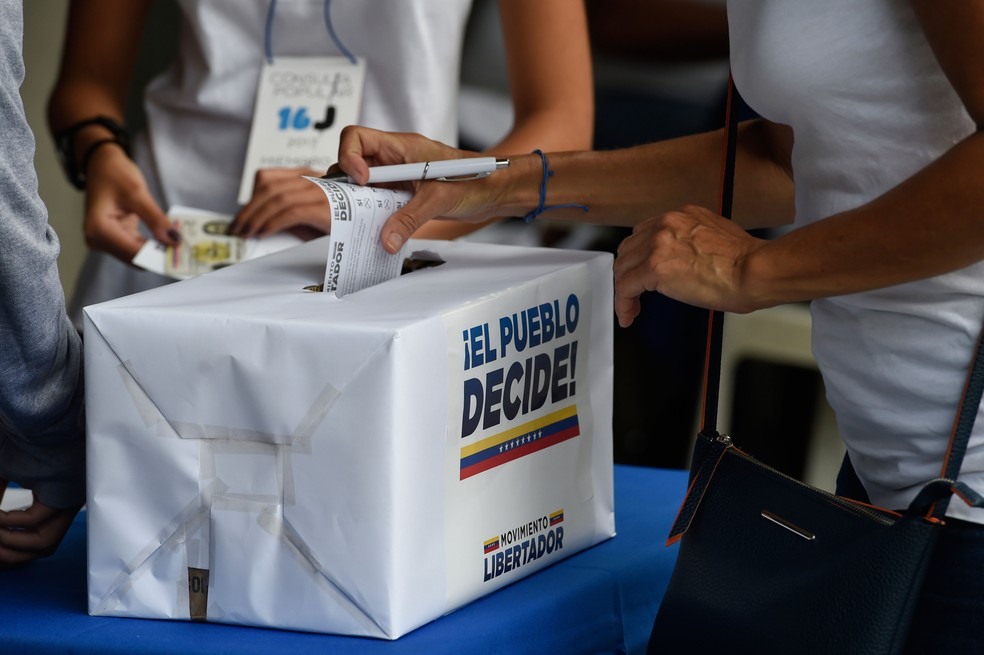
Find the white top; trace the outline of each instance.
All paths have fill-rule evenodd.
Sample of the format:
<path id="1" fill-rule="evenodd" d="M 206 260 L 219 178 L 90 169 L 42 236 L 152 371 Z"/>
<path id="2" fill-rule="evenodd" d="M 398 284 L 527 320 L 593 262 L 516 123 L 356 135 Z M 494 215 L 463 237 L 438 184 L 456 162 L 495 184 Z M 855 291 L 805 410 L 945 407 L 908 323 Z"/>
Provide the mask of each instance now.
<path id="1" fill-rule="evenodd" d="M 182 19 L 177 62 L 149 85 L 146 93 L 147 133 L 137 142 L 135 156 L 163 210 L 179 204 L 233 215 L 238 209 L 237 197 L 261 67 L 265 59 L 265 29 L 269 2 L 256 0 L 178 0 Z M 417 132 L 449 144 L 457 143 L 457 104 L 461 51 L 471 0 L 335 0 L 330 4 L 333 28 L 346 49 L 367 62 L 360 123 L 376 129 Z M 341 56 L 329 34 L 324 19 L 324 0 L 277 0 L 271 44 L 272 56 Z M 168 279 L 138 270 L 101 253 L 89 253 L 80 277 L 70 312 L 79 324 L 81 307 L 163 284 Z"/>
<path id="2" fill-rule="evenodd" d="M 178 62 L 147 87 L 146 102 L 151 148 L 150 165 L 161 186 L 164 206 L 178 204 L 234 214 L 260 70 L 265 59 L 264 34 L 269 2 L 233 0 L 179 0 L 182 21 Z M 418 132 L 453 145 L 457 140 L 457 101 L 462 43 L 471 0 L 333 0 L 330 15 L 336 33 L 346 49 L 368 61 L 360 123 L 377 129 Z M 271 42 L 272 56 L 340 56 L 324 22 L 324 0 L 279 0 L 276 4 Z"/>
<path id="3" fill-rule="evenodd" d="M 974 125 L 940 68 L 908 3 L 891 0 L 775 0 L 731 1 L 729 7 L 733 69 L 737 87 L 750 106 L 764 118 L 793 127 L 795 142 L 792 159 L 796 188 L 796 226 L 801 226 L 870 201 L 915 173 L 975 130 Z M 926 481 L 938 476 L 975 342 L 984 320 L 984 263 L 944 275 L 875 291 L 813 301 L 813 350 L 823 375 L 829 400 L 854 465 L 874 504 L 903 509 Z M 984 493 L 984 412 L 980 411 L 960 479 Z M 950 504 L 949 514 L 984 524 L 984 510 L 972 510 L 956 497 Z"/>

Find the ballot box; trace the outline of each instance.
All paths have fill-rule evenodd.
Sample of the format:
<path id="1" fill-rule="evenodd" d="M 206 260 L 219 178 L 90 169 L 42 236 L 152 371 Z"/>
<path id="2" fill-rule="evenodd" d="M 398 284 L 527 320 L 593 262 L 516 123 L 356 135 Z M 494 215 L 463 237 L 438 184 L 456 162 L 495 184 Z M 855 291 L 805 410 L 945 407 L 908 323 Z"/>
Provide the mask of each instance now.
<path id="1" fill-rule="evenodd" d="M 612 274 L 609 254 L 449 242 L 412 241 L 410 248 L 427 266 L 344 297 L 310 290 L 325 278 L 328 238 L 187 280 L 84 309 L 88 468 L 88 601 L 90 614 L 218 622 L 394 639 L 464 604 L 613 536 L 612 387 Z"/>

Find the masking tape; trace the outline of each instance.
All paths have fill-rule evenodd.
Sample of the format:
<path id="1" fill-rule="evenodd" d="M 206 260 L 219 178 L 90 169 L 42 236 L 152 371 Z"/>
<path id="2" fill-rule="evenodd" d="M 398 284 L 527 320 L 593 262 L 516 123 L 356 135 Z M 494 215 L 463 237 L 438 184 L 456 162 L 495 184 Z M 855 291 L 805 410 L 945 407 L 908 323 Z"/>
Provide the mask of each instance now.
<path id="1" fill-rule="evenodd" d="M 117 370 L 145 428 L 164 423 L 171 427 L 172 432 L 166 432 L 161 436 L 175 436 L 186 439 L 250 442 L 281 445 L 287 445 L 297 442 L 302 452 L 310 452 L 310 439 L 328 414 L 340 395 L 340 391 L 329 382 L 325 385 L 292 433 L 288 435 L 241 428 L 237 428 L 186 421 L 169 421 L 135 378 L 132 361 L 118 363 Z"/>
<path id="2" fill-rule="evenodd" d="M 94 616 L 112 612 L 138 579 L 152 568 L 153 563 L 161 553 L 171 550 L 182 544 L 189 533 L 194 534 L 208 518 L 211 496 L 222 491 L 224 486 L 221 481 L 216 480 L 206 488 L 206 492 L 194 497 L 157 535 L 154 539 L 130 560 L 109 586 L 109 590 L 102 598 L 93 612 Z"/>
<path id="3" fill-rule="evenodd" d="M 283 519 L 282 506 L 296 503 L 292 455 L 311 455 L 313 437 L 342 393 L 330 383 L 326 384 L 291 434 L 287 435 L 189 422 L 169 421 L 137 381 L 130 361 L 118 364 L 118 371 L 145 427 L 159 426 L 158 436 L 199 440 L 199 472 L 200 494 L 173 519 L 117 576 L 93 613 L 97 615 L 108 613 L 115 608 L 137 580 L 149 570 L 160 553 L 172 550 L 203 527 L 213 509 L 228 511 L 256 511 L 256 503 L 275 509 L 259 512 L 258 525 L 272 535 L 278 533 L 288 550 L 314 581 L 334 596 L 340 595 L 349 602 L 341 604 L 363 623 L 385 637 L 385 631 L 332 577 L 297 532 Z M 281 496 L 228 494 L 229 487 L 217 477 L 216 457 L 227 454 L 272 455 Z M 191 567 L 187 549 L 184 556 L 189 578 L 178 580 L 176 585 L 181 609 L 187 604 L 189 615 L 196 620 L 219 617 L 224 613 L 213 603 L 209 613 L 206 587 L 214 582 L 209 577 L 208 567 Z M 357 379 L 370 364 L 390 350 L 390 341 L 385 341 L 358 368 L 348 382 Z"/>
<path id="4" fill-rule="evenodd" d="M 283 507 L 276 498 L 269 496 L 233 494 L 225 493 L 213 497 L 212 512 L 230 511 L 256 514 L 256 524 L 273 539 L 279 540 L 288 553 L 302 571 L 326 594 L 335 600 L 337 607 L 348 612 L 349 616 L 362 625 L 367 633 L 383 637 L 387 633 L 360 603 L 348 593 L 319 560 L 310 547 L 284 517 Z M 215 619 L 214 607 L 207 613 Z M 220 581 L 212 580 L 213 585 Z"/>

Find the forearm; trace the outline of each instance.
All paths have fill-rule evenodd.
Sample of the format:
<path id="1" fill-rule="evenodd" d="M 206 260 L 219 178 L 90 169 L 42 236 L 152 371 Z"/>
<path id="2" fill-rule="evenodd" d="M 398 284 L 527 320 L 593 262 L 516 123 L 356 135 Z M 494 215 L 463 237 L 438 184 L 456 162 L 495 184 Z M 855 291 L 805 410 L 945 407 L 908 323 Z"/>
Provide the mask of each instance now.
<path id="1" fill-rule="evenodd" d="M 0 267 L 0 284 L 4 290 L 3 303 L 0 307 L 0 380 L 0 415 L 4 415 L 8 429 L 30 436 L 39 435 L 50 442 L 70 438 L 68 432 L 57 438 L 60 423 L 70 426 L 79 420 L 81 390 L 82 344 L 66 315 L 56 262 L 58 252 L 54 234 L 46 223 L 34 224 L 35 230 L 0 230 L 5 246 L 2 250 L 3 263 Z M 11 214 L 5 206 L 3 223 L 28 222 L 24 213 Z M 74 405 L 75 417 L 65 415 Z"/>
<path id="2" fill-rule="evenodd" d="M 105 116 L 122 123 L 124 119 L 125 97 L 98 78 L 73 76 L 59 80 L 49 100 L 48 109 L 48 120 L 51 131 L 55 134 L 79 122 L 98 116 Z"/>
<path id="3" fill-rule="evenodd" d="M 499 0 L 514 116 L 513 127 L 500 141 L 487 149 L 486 153 L 504 156 L 529 153 L 536 149 L 551 151 L 585 150 L 592 146 L 594 119 L 594 101 L 590 52 L 584 8 L 581 4 L 563 0 L 542 0 L 532 3 L 527 0 Z M 436 221 L 424 226 L 416 236 L 422 238 L 452 239 L 469 234 L 496 221 L 492 219 L 483 223 Z"/>
<path id="4" fill-rule="evenodd" d="M 511 132 L 500 141 L 486 150 L 490 154 L 505 156 L 529 153 L 536 149 L 552 152 L 587 150 L 591 148 L 592 130 L 589 109 L 577 115 L 551 110 L 546 110 L 528 117 L 516 124 Z"/>
<path id="5" fill-rule="evenodd" d="M 58 241 L 47 222 L 45 211 L 31 184 L 21 184 L 28 170 L 33 181 L 33 142 L 10 142 L 0 173 L 0 244 L 0 286 L 3 290 L 0 312 L 0 410 L 0 476 L 34 490 L 45 503 L 55 507 L 72 507 L 84 501 L 84 448 L 82 368 L 82 342 L 65 313 L 64 298 L 57 271 Z"/>
<path id="6" fill-rule="evenodd" d="M 590 147 L 591 123 L 582 117 L 579 121 L 556 116 L 548 111 L 540 115 L 531 117 L 519 124 L 501 141 L 486 151 L 490 154 L 515 158 L 515 153 L 530 153 L 536 149 L 551 151 L 582 150 Z M 454 239 L 474 232 L 495 222 L 494 218 L 481 223 L 466 223 L 455 221 L 433 221 L 421 228 L 415 236 L 419 238 L 442 239 Z M 564 129 L 566 125 L 571 125 L 570 129 Z"/>
<path id="7" fill-rule="evenodd" d="M 541 208 L 541 188 L 545 188 L 542 211 L 546 218 L 603 224 L 634 226 L 649 217 L 689 204 L 717 207 L 723 139 L 722 133 L 709 133 L 627 149 L 610 151 L 548 153 L 549 173 L 545 179 L 541 157 L 535 154 L 513 155 L 509 167 L 480 180 L 451 184 L 436 182 L 416 183 L 416 194 L 408 205 L 390 216 L 381 233 L 381 240 L 388 252 L 396 252 L 409 236 L 434 217 L 449 217 L 472 223 L 503 216 L 525 216 Z M 793 214 L 792 184 L 788 172 L 789 146 L 792 142 L 788 128 L 754 121 L 741 129 L 735 215 L 745 227 L 789 222 Z M 339 167 L 357 181 L 366 183 L 369 165 L 421 161 L 468 155 L 419 135 L 390 133 L 354 127 L 343 129 L 339 151 Z"/>
<path id="8" fill-rule="evenodd" d="M 10 3 L 0 6 L 0 113 L 4 118 L 4 137 L 0 144 L 0 477 L 28 484 L 39 483 L 48 502 L 81 502 L 83 466 L 82 451 L 84 436 L 82 428 L 81 342 L 65 314 L 63 294 L 57 271 L 58 239 L 48 224 L 46 210 L 37 193 L 37 180 L 33 166 L 35 143 L 25 117 L 18 93 L 23 73 L 20 49 L 20 4 Z"/>
<path id="9" fill-rule="evenodd" d="M 860 207 L 796 230 L 766 245 L 749 258 L 745 266 L 744 281 L 750 293 L 765 305 L 859 292 L 927 278 L 959 269 L 984 259 L 984 221 L 980 208 L 984 206 L 984 186 L 980 182 L 980 171 L 984 169 L 984 133 L 978 132 L 963 141 L 933 163 L 882 196 Z"/>
<path id="10" fill-rule="evenodd" d="M 499 0 L 499 10 L 502 24 L 510 89 L 515 116 L 513 130 L 492 150 L 498 154 L 524 153 L 538 147 L 547 151 L 578 150 L 590 148 L 593 141 L 594 111 L 594 95 L 592 65 L 586 15 L 582 2 L 567 0 Z"/>
<path id="11" fill-rule="evenodd" d="M 13 481 L 26 488 L 31 489 L 44 504 L 59 509 L 77 508 L 85 502 L 85 455 L 84 404 L 81 368 L 68 365 L 50 380 L 62 379 L 58 384 L 50 384 L 46 390 L 54 393 L 36 396 L 31 400 L 43 409 L 52 422 L 41 428 L 28 432 L 17 430 L 10 419 L 0 413 L 0 478 Z M 76 377 L 70 378 L 61 374 L 73 371 Z"/>
<path id="12" fill-rule="evenodd" d="M 71 4 L 63 54 L 57 82 L 49 100 L 48 111 L 49 126 L 54 134 L 80 122 L 102 115 L 123 124 L 126 99 L 143 25 L 151 3 L 147 0 L 74 0 Z M 97 124 L 82 129 L 75 137 L 73 144 L 77 157 L 93 143 L 110 135 L 107 129 Z"/>
<path id="13" fill-rule="evenodd" d="M 577 207 L 552 209 L 543 216 L 552 219 L 631 226 L 649 217 L 690 204 L 716 209 L 719 203 L 721 162 L 723 154 L 723 130 L 614 151 L 549 153 L 549 168 L 554 172 L 547 184 L 546 206 L 571 204 L 588 206 L 588 213 Z M 785 162 L 789 155 L 784 136 L 786 128 L 756 121 L 743 124 L 740 132 L 734 207 L 735 220 L 746 228 L 787 224 L 793 217 L 793 188 Z M 508 173 L 495 182 L 504 187 L 496 192 L 501 203 L 522 215 L 536 206 L 542 171 L 539 156 L 517 156 Z"/>

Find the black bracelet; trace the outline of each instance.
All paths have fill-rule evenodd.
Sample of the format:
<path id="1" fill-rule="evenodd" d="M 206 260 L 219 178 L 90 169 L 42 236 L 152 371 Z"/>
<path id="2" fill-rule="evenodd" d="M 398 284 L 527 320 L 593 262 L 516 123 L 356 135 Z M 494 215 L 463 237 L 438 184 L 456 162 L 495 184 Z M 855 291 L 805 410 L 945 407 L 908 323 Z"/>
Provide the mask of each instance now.
<path id="1" fill-rule="evenodd" d="M 104 116 L 97 116 L 79 122 L 59 132 L 55 137 L 57 149 L 62 166 L 70 182 L 78 189 L 84 189 L 86 181 L 85 170 L 89 159 L 96 148 L 110 142 L 118 144 L 129 157 L 130 145 L 129 137 L 124 127 L 114 120 Z M 78 164 L 74 157 L 74 139 L 81 130 L 92 125 L 98 125 L 104 127 L 111 133 L 112 137 L 98 141 L 89 146 Z"/>
<path id="2" fill-rule="evenodd" d="M 94 142 L 90 144 L 81 157 L 78 169 L 79 175 L 83 185 L 83 189 L 87 178 L 87 174 L 88 164 L 95 151 L 104 145 L 109 144 L 114 144 L 123 148 L 123 144 L 116 138 L 106 138 Z M 124 147 L 124 152 L 127 150 Z"/>

